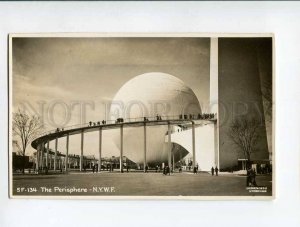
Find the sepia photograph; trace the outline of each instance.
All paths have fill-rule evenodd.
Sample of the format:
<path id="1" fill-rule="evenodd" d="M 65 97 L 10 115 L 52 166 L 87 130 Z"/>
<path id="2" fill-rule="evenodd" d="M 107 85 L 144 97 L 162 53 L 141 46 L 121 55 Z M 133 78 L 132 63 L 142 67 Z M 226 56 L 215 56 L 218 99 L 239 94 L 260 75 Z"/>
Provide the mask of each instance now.
<path id="1" fill-rule="evenodd" d="M 250 199 L 273 199 L 275 194 L 274 178 L 274 95 L 274 38 L 271 34 L 240 35 L 162 34 L 99 34 L 95 33 L 69 34 L 42 34 L 9 34 L 9 181 L 11 198 L 59 198 L 74 199 L 78 198 L 117 199 Z"/>

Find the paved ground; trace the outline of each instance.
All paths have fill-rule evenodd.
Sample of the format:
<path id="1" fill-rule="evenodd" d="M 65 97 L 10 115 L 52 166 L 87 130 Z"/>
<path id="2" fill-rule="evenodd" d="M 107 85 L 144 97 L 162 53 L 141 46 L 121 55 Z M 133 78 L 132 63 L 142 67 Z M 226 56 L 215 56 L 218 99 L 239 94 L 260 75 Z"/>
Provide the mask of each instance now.
<path id="1" fill-rule="evenodd" d="M 72 195 L 87 195 L 102 196 L 117 195 L 164 196 L 176 196 L 178 195 L 187 196 L 266 196 L 272 194 L 272 187 L 271 176 L 257 176 L 256 181 L 259 186 L 267 187 L 265 192 L 249 192 L 249 189 L 246 189 L 246 177 L 229 174 L 221 174 L 217 177 L 206 173 L 191 174 L 193 173 L 175 173 L 167 177 L 161 173 L 140 173 L 136 172 L 130 173 L 121 173 L 115 172 L 111 173 L 104 172 L 100 173 L 74 173 L 64 174 L 42 175 L 13 175 L 13 195 L 59 195 L 70 195 L 70 191 L 73 190 Z M 75 192 L 74 189 L 81 190 L 81 192 Z M 41 187 L 49 189 L 42 191 Z"/>

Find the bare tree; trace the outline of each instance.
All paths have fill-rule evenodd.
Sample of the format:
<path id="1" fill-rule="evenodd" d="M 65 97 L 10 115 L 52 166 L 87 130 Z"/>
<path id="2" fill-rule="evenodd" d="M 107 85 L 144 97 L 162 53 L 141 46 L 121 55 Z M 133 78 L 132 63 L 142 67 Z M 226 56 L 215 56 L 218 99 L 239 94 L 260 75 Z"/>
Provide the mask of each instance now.
<path id="1" fill-rule="evenodd" d="M 255 147 L 258 141 L 259 137 L 259 132 L 258 130 L 260 126 L 259 122 L 254 119 L 241 118 L 239 119 L 235 119 L 230 126 L 230 129 L 228 133 L 229 136 L 233 142 L 240 150 L 243 154 L 248 164 L 249 165 L 251 161 L 251 156 L 254 151 L 255 153 Z"/>
<path id="2" fill-rule="evenodd" d="M 22 151 L 20 150 L 22 150 L 18 142 L 19 141 L 13 140 L 13 145 L 15 145 L 16 150 L 15 151 L 17 155 L 22 155 Z"/>
<path id="3" fill-rule="evenodd" d="M 14 113 L 13 114 L 13 125 L 12 123 L 13 128 L 13 132 L 16 137 L 20 140 L 21 144 L 20 149 L 21 149 L 21 153 L 23 157 L 23 164 L 22 171 L 24 174 L 25 164 L 25 157 L 26 149 L 29 144 L 41 131 L 43 127 L 42 123 L 39 117 L 35 116 L 31 116 L 24 112 L 22 112 L 19 108 L 18 112 Z"/>

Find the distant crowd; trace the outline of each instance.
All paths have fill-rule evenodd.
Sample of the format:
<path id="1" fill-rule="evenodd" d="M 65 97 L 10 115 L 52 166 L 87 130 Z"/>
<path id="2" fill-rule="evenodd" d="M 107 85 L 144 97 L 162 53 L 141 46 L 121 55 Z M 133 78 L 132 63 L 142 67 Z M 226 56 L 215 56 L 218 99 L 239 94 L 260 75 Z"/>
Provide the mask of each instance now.
<path id="1" fill-rule="evenodd" d="M 200 114 L 200 113 L 196 115 L 194 114 L 184 115 L 182 114 L 178 115 L 179 119 L 185 120 L 210 120 L 215 119 L 216 115 L 217 114 L 211 113 L 204 113 Z M 104 120 L 101 121 L 95 122 L 90 121 L 88 125 L 89 127 L 96 126 L 105 125 L 108 123 Z M 120 123 L 124 123 L 124 118 L 117 118 L 115 121 L 116 124 Z M 157 121 L 163 120 L 163 117 L 160 115 L 156 115 L 155 118 L 156 122 Z M 144 116 L 143 121 L 149 121 L 149 118 Z M 165 120 L 169 118 L 167 116 Z"/>
<path id="2" fill-rule="evenodd" d="M 179 119 L 184 120 L 211 120 L 215 119 L 216 115 L 217 114 L 211 113 L 204 113 L 200 114 L 200 113 L 196 115 L 194 114 L 185 115 L 187 114 L 181 114 L 179 115 Z M 98 126 L 107 124 L 106 120 L 101 120 L 103 121 L 92 122 L 91 120 L 88 124 L 88 127 Z M 124 123 L 124 119 L 122 118 L 118 118 L 115 120 L 115 124 Z M 156 115 L 155 119 L 156 121 L 160 121 L 163 120 L 163 117 L 159 115 Z M 64 128 L 58 128 L 54 131 L 57 132 L 65 131 L 64 130 Z M 145 122 L 149 121 L 149 118 L 145 117 L 143 119 L 144 123 Z M 166 119 L 168 118 L 167 116 Z"/>

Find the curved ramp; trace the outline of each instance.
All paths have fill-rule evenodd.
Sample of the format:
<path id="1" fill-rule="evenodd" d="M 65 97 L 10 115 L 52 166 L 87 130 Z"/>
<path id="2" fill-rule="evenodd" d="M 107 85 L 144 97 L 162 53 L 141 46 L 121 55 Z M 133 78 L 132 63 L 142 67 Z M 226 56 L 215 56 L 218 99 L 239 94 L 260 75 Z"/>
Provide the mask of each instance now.
<path id="1" fill-rule="evenodd" d="M 216 136 L 214 124 L 206 124 L 208 125 L 203 125 L 195 128 L 195 145 L 196 161 L 199 167 L 199 171 L 210 171 L 212 166 L 217 166 L 217 153 L 215 143 Z M 192 128 L 182 131 L 176 131 L 171 134 L 171 142 L 178 144 L 185 148 L 189 153 L 192 153 Z M 166 143 L 168 141 L 168 137 L 166 135 L 165 139 Z"/>

